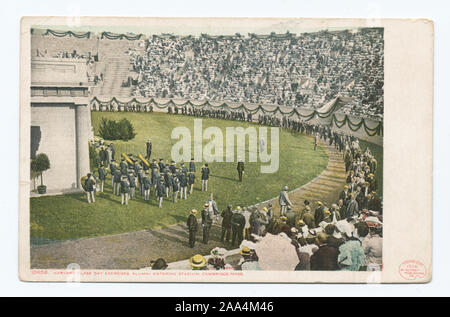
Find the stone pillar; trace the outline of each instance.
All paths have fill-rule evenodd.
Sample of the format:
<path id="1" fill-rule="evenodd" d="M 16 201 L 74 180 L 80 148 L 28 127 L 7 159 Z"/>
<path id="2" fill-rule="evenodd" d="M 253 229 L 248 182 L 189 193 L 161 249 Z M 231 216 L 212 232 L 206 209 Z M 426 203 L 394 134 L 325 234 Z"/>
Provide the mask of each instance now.
<path id="1" fill-rule="evenodd" d="M 82 188 L 80 181 L 81 177 L 85 175 L 90 171 L 89 152 L 89 147 L 88 143 L 91 132 L 91 123 L 90 110 L 88 105 L 76 105 L 75 108 L 76 135 L 76 151 L 77 155 L 76 159 L 77 173 L 77 187 Z"/>

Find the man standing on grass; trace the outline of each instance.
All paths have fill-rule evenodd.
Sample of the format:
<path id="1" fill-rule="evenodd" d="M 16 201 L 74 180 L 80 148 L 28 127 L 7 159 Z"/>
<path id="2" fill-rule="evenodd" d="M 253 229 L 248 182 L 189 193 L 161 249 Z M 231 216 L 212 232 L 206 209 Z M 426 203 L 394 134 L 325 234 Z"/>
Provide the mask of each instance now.
<path id="1" fill-rule="evenodd" d="M 148 172 L 145 172 L 145 173 L 142 179 L 143 185 L 144 199 L 145 201 L 149 201 L 150 197 L 151 181 L 150 176 L 149 178 Z"/>
<path id="2" fill-rule="evenodd" d="M 122 175 L 120 183 L 121 202 L 122 205 L 128 205 L 128 200 L 130 188 L 130 186 L 126 175 Z"/>
<path id="3" fill-rule="evenodd" d="M 95 193 L 94 195 L 95 182 L 94 178 L 93 178 L 91 173 L 88 173 L 85 182 L 85 188 L 87 193 L 88 203 L 91 203 L 91 199 L 93 204 L 94 202 L 95 204 Z"/>
<path id="4" fill-rule="evenodd" d="M 208 203 L 205 203 L 203 209 L 201 213 L 202 218 L 203 236 L 203 243 L 206 244 L 208 243 L 209 239 L 210 230 L 213 222 L 213 214 Z"/>
<path id="5" fill-rule="evenodd" d="M 207 163 L 205 163 L 201 170 L 201 187 L 202 191 L 207 191 L 207 186 L 209 178 L 210 171 Z"/>
<path id="6" fill-rule="evenodd" d="M 189 172 L 196 172 L 195 163 L 194 158 L 192 158 L 189 164 Z"/>
<path id="7" fill-rule="evenodd" d="M 165 188 L 163 180 L 161 179 L 156 185 L 156 192 L 159 209 L 160 208 L 162 207 L 163 198 L 165 193 Z"/>
<path id="8" fill-rule="evenodd" d="M 242 182 L 243 175 L 244 171 L 245 167 L 244 169 L 244 162 L 241 160 L 239 160 L 237 167 L 239 182 Z"/>
<path id="9" fill-rule="evenodd" d="M 150 137 L 146 143 L 146 159 L 149 160 L 151 156 L 152 148 L 152 144 L 150 139 Z"/>
<path id="10" fill-rule="evenodd" d="M 198 229 L 198 223 L 196 218 L 197 212 L 197 210 L 193 209 L 192 209 L 188 217 L 187 222 L 187 228 L 189 232 L 189 244 L 190 248 L 194 248 L 195 244 L 196 237 L 196 233 Z"/>
<path id="11" fill-rule="evenodd" d="M 194 172 L 191 172 L 191 170 L 188 174 L 188 183 L 190 187 L 190 191 L 189 191 L 191 195 L 193 193 L 193 189 L 195 181 L 195 176 Z"/>
<path id="12" fill-rule="evenodd" d="M 187 181 L 187 177 L 185 172 L 181 171 L 179 174 L 179 178 L 180 184 L 181 194 L 180 199 L 182 199 L 186 200 L 187 198 L 187 185 L 188 185 Z"/>
<path id="13" fill-rule="evenodd" d="M 113 187 L 113 194 L 118 195 L 120 195 L 120 190 L 119 192 L 121 180 L 121 171 L 120 173 L 119 169 L 115 169 L 113 177 L 114 186 Z"/>
<path id="14" fill-rule="evenodd" d="M 104 190 L 104 184 L 106 179 L 107 173 L 107 172 L 103 164 L 101 164 L 99 169 L 98 171 L 100 183 L 100 191 L 103 192 Z"/>
<path id="15" fill-rule="evenodd" d="M 104 165 L 108 164 L 108 153 L 105 148 L 106 147 L 102 146 L 101 147 L 99 154 L 99 157 L 100 163 Z"/>
<path id="16" fill-rule="evenodd" d="M 114 192 L 114 187 L 115 181 L 113 176 L 114 176 L 116 169 L 117 171 L 117 166 L 115 162 L 115 160 L 111 160 L 111 162 L 109 166 L 110 168 L 111 178 L 112 182 L 113 194 Z"/>
<path id="17" fill-rule="evenodd" d="M 238 206 L 236 212 L 234 212 L 232 218 L 231 217 L 232 231 L 232 245 L 234 246 L 236 242 L 237 242 L 237 245 L 240 245 L 243 239 L 243 233 L 246 221 L 244 216 L 241 212 L 241 208 L 242 207 Z M 237 237 L 237 241 L 236 240 Z"/>
<path id="18" fill-rule="evenodd" d="M 173 189 L 173 202 L 176 203 L 177 201 L 179 191 L 180 187 L 180 182 L 175 174 L 173 177 L 172 187 Z"/>
<path id="19" fill-rule="evenodd" d="M 314 135 L 314 151 L 316 151 L 319 140 L 319 134 L 317 131 Z"/>
<path id="20" fill-rule="evenodd" d="M 129 195 L 131 200 L 134 200 L 135 198 L 135 194 L 136 180 L 134 174 L 132 170 L 130 170 L 128 176 L 128 180 L 130 189 L 129 191 L 130 195 Z"/>
<path id="21" fill-rule="evenodd" d="M 233 214 L 232 209 L 232 205 L 228 205 L 227 209 L 226 209 L 221 213 L 222 221 L 222 225 L 221 242 L 224 242 L 224 238 L 226 238 L 226 242 L 229 243 L 230 241 L 231 225 L 231 221 Z"/>

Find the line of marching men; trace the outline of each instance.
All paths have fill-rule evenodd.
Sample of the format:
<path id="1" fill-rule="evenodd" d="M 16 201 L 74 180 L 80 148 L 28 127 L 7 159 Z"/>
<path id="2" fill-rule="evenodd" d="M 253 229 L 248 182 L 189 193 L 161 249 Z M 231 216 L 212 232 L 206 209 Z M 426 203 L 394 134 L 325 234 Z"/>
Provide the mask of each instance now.
<path id="1" fill-rule="evenodd" d="M 153 187 L 158 205 L 161 209 L 164 197 L 172 197 L 172 201 L 176 203 L 178 199 L 187 199 L 188 194 L 193 193 L 196 176 L 196 168 L 194 158 L 189 163 L 187 168 L 183 162 L 178 168 L 177 163 L 172 160 L 170 164 L 162 158 L 157 162 L 155 158 L 150 163 L 140 155 L 138 155 L 139 160 L 134 158 L 133 154 L 123 154 L 120 163 L 112 159 L 109 165 L 109 170 L 111 175 L 113 194 L 121 197 L 121 205 L 128 205 L 129 200 L 134 200 L 136 196 L 136 188 L 145 201 L 150 201 L 151 191 Z M 89 172 L 84 181 L 84 187 L 87 194 L 89 203 L 95 202 L 95 191 L 103 192 L 106 179 L 108 174 L 107 167 L 108 162 L 102 160 L 98 172 L 98 176 Z M 209 166 L 206 162 L 201 169 L 201 191 L 207 191 L 210 172 Z"/>

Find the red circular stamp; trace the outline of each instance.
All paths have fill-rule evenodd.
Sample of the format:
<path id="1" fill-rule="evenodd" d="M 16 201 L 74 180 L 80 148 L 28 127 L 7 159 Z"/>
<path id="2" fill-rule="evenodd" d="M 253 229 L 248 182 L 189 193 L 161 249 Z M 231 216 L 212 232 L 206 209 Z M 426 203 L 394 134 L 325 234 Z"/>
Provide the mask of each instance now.
<path id="1" fill-rule="evenodd" d="M 425 278 L 426 274 L 426 268 L 424 264 L 419 261 L 413 260 L 407 260 L 400 264 L 399 269 L 399 274 L 406 280 L 412 280 L 410 281 L 419 280 Z"/>

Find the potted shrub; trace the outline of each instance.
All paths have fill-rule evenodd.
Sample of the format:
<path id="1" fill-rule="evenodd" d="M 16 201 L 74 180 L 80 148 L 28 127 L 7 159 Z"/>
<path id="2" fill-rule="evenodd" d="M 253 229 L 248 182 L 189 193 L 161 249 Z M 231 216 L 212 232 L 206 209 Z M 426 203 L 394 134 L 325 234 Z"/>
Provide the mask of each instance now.
<path id="1" fill-rule="evenodd" d="M 48 170 L 50 167 L 50 163 L 49 159 L 47 155 L 43 153 L 39 153 L 31 162 L 31 171 L 40 175 L 41 181 L 41 185 L 37 187 L 38 193 L 41 194 L 45 194 L 46 192 L 46 187 L 43 183 L 43 179 L 42 175 L 44 171 Z"/>

